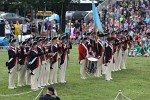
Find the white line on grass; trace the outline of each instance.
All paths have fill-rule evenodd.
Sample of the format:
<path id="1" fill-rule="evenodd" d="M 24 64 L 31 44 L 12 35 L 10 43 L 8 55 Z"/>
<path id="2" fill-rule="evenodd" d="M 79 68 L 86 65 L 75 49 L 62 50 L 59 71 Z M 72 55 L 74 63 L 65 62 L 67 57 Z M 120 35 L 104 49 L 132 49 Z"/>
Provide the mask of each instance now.
<path id="1" fill-rule="evenodd" d="M 35 99 L 33 100 L 37 100 L 37 99 L 40 95 L 44 89 L 44 87 L 39 93 Z"/>
<path id="2" fill-rule="evenodd" d="M 15 96 L 26 94 L 28 94 L 34 91 L 28 91 L 30 92 L 25 92 L 17 94 L 10 94 L 6 95 L 0 94 L 0 97 L 4 97 Z"/>

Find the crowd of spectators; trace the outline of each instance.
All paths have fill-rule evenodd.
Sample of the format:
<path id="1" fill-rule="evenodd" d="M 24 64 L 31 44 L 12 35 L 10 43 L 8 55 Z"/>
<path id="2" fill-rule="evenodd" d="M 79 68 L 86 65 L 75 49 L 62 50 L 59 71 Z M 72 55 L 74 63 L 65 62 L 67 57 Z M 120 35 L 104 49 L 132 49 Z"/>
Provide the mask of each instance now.
<path id="1" fill-rule="evenodd" d="M 118 31 L 127 30 L 129 35 L 133 38 L 133 41 L 131 47 L 130 45 L 130 49 L 129 56 L 149 56 L 150 50 L 150 3 L 148 0 L 142 1 L 144 0 L 135 1 L 135 2 L 131 0 L 123 0 L 123 2 L 117 2 L 114 4 L 110 4 L 107 6 L 106 7 L 104 6 L 100 15 L 101 20 L 102 24 L 104 30 L 108 30 L 105 32 Z M 65 33 L 70 33 L 70 39 L 75 40 L 76 40 L 76 43 L 78 43 L 77 40 L 78 40 L 78 36 L 82 36 L 85 32 L 92 32 L 94 29 L 94 25 L 92 15 L 88 23 L 83 22 L 85 21 L 81 21 L 75 20 L 77 21 L 71 21 L 68 23 L 66 25 Z"/>

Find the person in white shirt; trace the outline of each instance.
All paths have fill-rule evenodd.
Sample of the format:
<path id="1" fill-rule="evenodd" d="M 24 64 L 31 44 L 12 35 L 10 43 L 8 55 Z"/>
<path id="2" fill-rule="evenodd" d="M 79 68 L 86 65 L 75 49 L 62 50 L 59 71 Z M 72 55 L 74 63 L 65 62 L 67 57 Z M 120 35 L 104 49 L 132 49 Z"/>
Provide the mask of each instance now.
<path id="1" fill-rule="evenodd" d="M 25 22 L 21 25 L 21 27 L 22 35 L 26 35 L 27 34 L 28 26 Z"/>
<path id="2" fill-rule="evenodd" d="M 94 25 L 92 21 L 89 23 L 89 32 L 92 32 L 93 28 L 93 24 Z"/>
<path id="3" fill-rule="evenodd" d="M 55 20 L 54 20 L 50 23 L 52 23 L 52 33 L 53 35 L 52 34 L 53 37 L 57 35 L 58 27 L 58 26 Z"/>
<path id="4" fill-rule="evenodd" d="M 8 21 L 6 21 L 5 24 L 5 36 L 8 38 L 10 38 L 11 30 L 11 28 Z"/>

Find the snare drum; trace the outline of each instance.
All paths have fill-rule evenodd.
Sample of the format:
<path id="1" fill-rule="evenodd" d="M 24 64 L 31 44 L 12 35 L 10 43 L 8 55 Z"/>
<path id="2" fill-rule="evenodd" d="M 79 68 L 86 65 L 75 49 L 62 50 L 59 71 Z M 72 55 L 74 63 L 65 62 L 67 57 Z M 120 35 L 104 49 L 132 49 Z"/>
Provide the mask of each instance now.
<path id="1" fill-rule="evenodd" d="M 97 69 L 97 63 L 98 59 L 93 57 L 86 58 L 88 59 L 87 73 L 91 74 L 95 74 L 95 73 Z"/>
<path id="2" fill-rule="evenodd" d="M 92 57 L 90 57 L 86 59 L 90 60 L 88 61 L 97 62 L 98 60 L 99 59 Z"/>

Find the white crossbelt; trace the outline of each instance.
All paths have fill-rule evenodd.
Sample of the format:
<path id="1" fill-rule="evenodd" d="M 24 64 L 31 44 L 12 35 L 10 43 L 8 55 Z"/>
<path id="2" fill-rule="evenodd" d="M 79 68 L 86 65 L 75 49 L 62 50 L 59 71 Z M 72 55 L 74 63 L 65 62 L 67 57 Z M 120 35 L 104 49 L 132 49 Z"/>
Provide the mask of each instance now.
<path id="1" fill-rule="evenodd" d="M 7 62 L 9 63 L 14 59 L 12 58 Z"/>
<path id="2" fill-rule="evenodd" d="M 36 57 L 30 62 L 29 63 L 30 65 L 34 63 L 33 62 L 38 58 Z"/>

